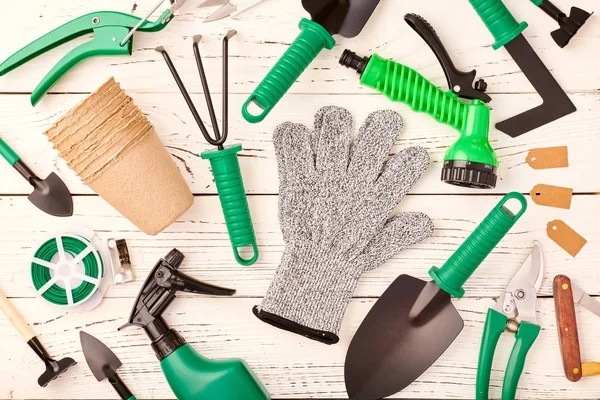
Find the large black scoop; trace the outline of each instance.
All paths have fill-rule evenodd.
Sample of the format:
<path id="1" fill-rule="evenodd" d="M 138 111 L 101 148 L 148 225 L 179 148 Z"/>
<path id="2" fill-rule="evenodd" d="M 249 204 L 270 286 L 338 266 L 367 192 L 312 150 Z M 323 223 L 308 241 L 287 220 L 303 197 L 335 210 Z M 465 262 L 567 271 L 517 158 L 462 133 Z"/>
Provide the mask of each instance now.
<path id="1" fill-rule="evenodd" d="M 348 393 L 352 400 L 376 400 L 392 395 L 408 386 L 432 365 L 454 341 L 463 328 L 463 321 L 451 301 L 452 295 L 459 298 L 464 295 L 463 285 L 525 211 L 527 202 L 520 193 L 510 193 L 500 202 L 441 268 L 434 267 L 428 272 L 434 281 L 428 282 L 406 275 L 398 277 L 375 304 L 359 328 L 349 347 L 345 364 L 345 380 Z M 505 207 L 505 203 L 512 199 L 518 200 L 521 206 L 517 214 Z"/>

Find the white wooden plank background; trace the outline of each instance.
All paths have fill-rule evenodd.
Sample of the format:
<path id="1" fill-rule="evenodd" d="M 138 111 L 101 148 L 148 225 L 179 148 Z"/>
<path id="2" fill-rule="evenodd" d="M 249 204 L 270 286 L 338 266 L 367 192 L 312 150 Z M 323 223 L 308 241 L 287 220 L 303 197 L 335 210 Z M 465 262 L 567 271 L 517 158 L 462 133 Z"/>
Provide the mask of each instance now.
<path id="1" fill-rule="evenodd" d="M 36 109 L 29 106 L 29 93 L 57 60 L 85 37 L 47 54 L 0 78 L 0 135 L 42 176 L 56 169 L 75 195 L 75 218 L 58 220 L 38 212 L 25 198 L 30 188 L 6 165 L 0 169 L 0 256 L 4 260 L 0 273 L 0 287 L 10 296 L 54 356 L 73 356 L 81 364 L 42 390 L 35 382 L 43 367 L 4 318 L 0 318 L 0 397 L 38 399 L 117 399 L 110 385 L 96 382 L 84 363 L 77 338 L 80 328 L 99 337 L 121 357 L 123 378 L 140 399 L 173 398 L 142 330 L 115 331 L 125 321 L 143 279 L 157 259 L 176 246 L 187 255 L 183 270 L 201 280 L 238 289 L 233 299 L 181 295 L 166 317 L 200 353 L 213 358 L 241 357 L 246 359 L 267 386 L 274 399 L 311 398 L 344 398 L 343 361 L 349 340 L 377 297 L 402 272 L 425 279 L 430 265 L 441 265 L 502 196 L 509 191 L 529 192 L 536 183 L 547 183 L 572 187 L 576 193 L 571 210 L 558 210 L 534 205 L 466 285 L 467 295 L 456 304 L 467 325 L 458 339 L 429 371 L 395 398 L 474 398 L 475 371 L 485 313 L 526 257 L 533 240 L 542 241 L 547 269 L 537 305 L 542 332 L 528 358 L 517 396 L 522 399 L 600 399 L 599 378 L 587 378 L 574 385 L 563 376 L 556 331 L 551 283 L 555 274 L 566 273 L 590 294 L 600 296 L 600 245 L 597 153 L 600 129 L 600 30 L 595 16 L 566 49 L 559 49 L 549 37 L 556 24 L 527 1 L 505 0 L 517 18 L 531 23 L 525 34 L 576 104 L 579 112 L 514 140 L 492 128 L 490 139 L 501 161 L 499 185 L 491 192 L 467 190 L 439 183 L 440 165 L 446 148 L 457 137 L 454 131 L 360 86 L 355 72 L 337 66 L 337 59 L 345 47 L 366 55 L 374 51 L 418 69 L 437 84 L 445 87 L 443 73 L 431 51 L 401 19 L 406 12 L 416 12 L 426 17 L 440 34 L 460 69 L 475 68 L 488 82 L 495 122 L 537 105 L 539 98 L 506 52 L 491 50 L 491 37 L 465 0 L 384 0 L 363 33 L 354 40 L 340 38 L 335 49 L 320 56 L 263 124 L 247 125 L 238 111 L 244 100 L 297 34 L 297 20 L 305 15 L 298 0 L 268 0 L 239 17 L 205 25 L 200 22 L 214 9 L 196 9 L 198 0 L 189 0 L 179 16 L 162 33 L 136 34 L 133 57 L 92 58 L 68 74 Z M 358 122 L 374 110 L 391 107 L 401 112 L 407 126 L 397 146 L 422 145 L 430 151 L 433 164 L 410 196 L 399 206 L 399 210 L 428 212 L 436 227 L 434 237 L 393 258 L 378 270 L 363 276 L 345 320 L 339 345 L 327 346 L 269 327 L 252 316 L 251 307 L 260 301 L 278 264 L 283 246 L 276 215 L 278 185 L 271 133 L 276 125 L 287 120 L 311 124 L 315 110 L 331 103 L 349 108 Z M 196 196 L 194 207 L 165 232 L 153 238 L 143 234 L 79 182 L 48 144 L 41 132 L 112 74 L 153 122 Z M 241 267 L 233 261 L 210 172 L 198 154 L 209 147 L 202 139 L 160 56 L 153 49 L 160 44 L 168 48 L 198 104 L 202 104 L 201 88 L 191 53 L 190 36 L 201 33 L 206 37 L 201 46 L 214 93 L 220 93 L 220 37 L 231 27 L 240 32 L 231 42 L 231 137 L 244 145 L 241 162 L 262 257 L 254 267 Z M 22 272 L 36 243 L 53 233 L 67 229 L 74 223 L 89 225 L 105 238 L 111 236 L 127 238 L 136 260 L 136 283 L 111 288 L 103 305 L 89 313 L 66 314 L 36 299 Z M 83 14 L 103 9 L 144 14 L 156 1 L 93 0 L 52 1 L 30 0 L 25 6 L 13 3 L 4 8 L 4 23 L 0 25 L 0 60 L 57 26 Z M 590 241 L 577 258 L 572 258 L 548 239 L 545 233 L 546 223 L 557 218 L 563 219 Z M 534 171 L 524 163 L 530 148 L 568 144 L 571 166 L 562 170 Z M 595 334 L 600 328 L 600 319 L 577 307 L 583 361 L 600 360 L 600 350 Z M 514 340 L 507 334 L 500 344 L 494 365 L 491 398 L 500 397 L 503 373 Z M 577 5 L 592 12 L 598 4 L 596 0 L 578 0 Z M 557 5 L 566 10 L 573 4 L 556 0 Z"/>

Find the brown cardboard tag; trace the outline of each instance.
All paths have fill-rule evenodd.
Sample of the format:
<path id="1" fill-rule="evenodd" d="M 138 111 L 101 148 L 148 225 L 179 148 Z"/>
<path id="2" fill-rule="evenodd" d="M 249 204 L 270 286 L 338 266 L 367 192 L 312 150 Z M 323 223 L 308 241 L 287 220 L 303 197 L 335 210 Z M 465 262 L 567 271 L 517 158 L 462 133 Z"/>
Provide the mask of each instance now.
<path id="1" fill-rule="evenodd" d="M 531 150 L 526 158 L 526 162 L 534 169 L 564 168 L 569 166 L 568 159 L 568 147 L 566 146 L 557 147 L 541 148 Z"/>
<path id="2" fill-rule="evenodd" d="M 574 189 L 562 187 L 542 184 L 538 184 L 531 190 L 530 194 L 533 201 L 538 205 L 559 208 L 570 209 L 573 192 Z"/>
<path id="3" fill-rule="evenodd" d="M 550 238 L 573 257 L 577 255 L 586 244 L 588 241 L 576 232 L 564 222 L 561 220 L 555 220 L 548 223 L 547 228 L 547 233 Z"/>

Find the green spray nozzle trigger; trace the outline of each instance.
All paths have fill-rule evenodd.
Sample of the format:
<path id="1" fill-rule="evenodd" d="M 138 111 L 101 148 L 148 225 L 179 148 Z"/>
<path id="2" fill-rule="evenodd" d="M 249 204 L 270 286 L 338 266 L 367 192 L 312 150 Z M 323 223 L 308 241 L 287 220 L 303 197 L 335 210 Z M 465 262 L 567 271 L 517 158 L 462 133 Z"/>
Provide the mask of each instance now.
<path id="1" fill-rule="evenodd" d="M 480 99 L 475 99 L 468 103 L 461 101 L 456 93 L 442 91 L 416 71 L 402 64 L 373 55 L 369 58 L 363 58 L 346 49 L 340 60 L 340 64 L 356 70 L 361 76 L 360 83 L 379 91 L 393 101 L 405 103 L 415 111 L 427 113 L 440 123 L 450 126 L 460 133 L 460 138 L 446 151 L 442 173 L 442 180 L 454 185 L 478 188 L 494 188 L 497 180 L 496 171 L 498 164 L 495 153 L 488 140 L 490 120 L 490 110 Z"/>

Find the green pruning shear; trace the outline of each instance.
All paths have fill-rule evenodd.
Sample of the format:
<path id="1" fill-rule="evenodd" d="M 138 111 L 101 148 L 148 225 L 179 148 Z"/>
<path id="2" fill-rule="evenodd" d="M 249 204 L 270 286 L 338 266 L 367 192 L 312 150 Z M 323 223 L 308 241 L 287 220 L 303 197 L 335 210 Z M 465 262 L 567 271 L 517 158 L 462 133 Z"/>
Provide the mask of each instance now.
<path id="1" fill-rule="evenodd" d="M 489 384 L 494 353 L 501 335 L 507 330 L 516 334 L 516 341 L 509 359 L 502 391 L 502 400 L 514 400 L 519 380 L 524 367 L 526 356 L 539 334 L 541 328 L 537 323 L 535 305 L 543 274 L 543 262 L 542 253 L 539 245 L 536 241 L 528 258 L 513 278 L 504 292 L 497 301 L 495 307 L 488 310 L 480 351 L 476 385 L 476 400 L 488 400 Z"/>
<path id="2" fill-rule="evenodd" d="M 136 31 L 149 32 L 156 32 L 164 29 L 171 20 L 175 12 L 184 4 L 186 0 L 169 0 L 171 5 L 154 23 L 147 19 L 167 0 L 162 0 L 143 18 L 115 11 L 100 11 L 81 16 L 61 26 L 32 42 L 11 56 L 0 65 L 0 77 L 42 54 L 83 35 L 94 34 L 93 39 L 79 46 L 72 50 L 58 62 L 36 87 L 31 96 L 31 103 L 35 106 L 41 99 L 58 81 L 65 74 L 78 63 L 87 58 L 98 56 L 131 55 L 133 48 L 133 35 Z"/>

